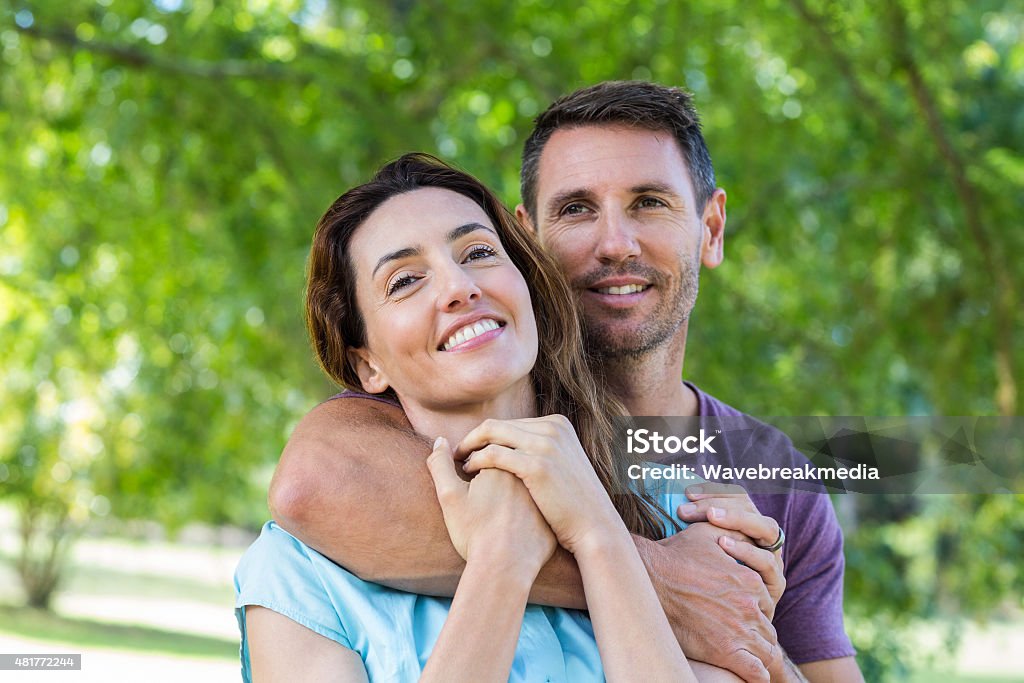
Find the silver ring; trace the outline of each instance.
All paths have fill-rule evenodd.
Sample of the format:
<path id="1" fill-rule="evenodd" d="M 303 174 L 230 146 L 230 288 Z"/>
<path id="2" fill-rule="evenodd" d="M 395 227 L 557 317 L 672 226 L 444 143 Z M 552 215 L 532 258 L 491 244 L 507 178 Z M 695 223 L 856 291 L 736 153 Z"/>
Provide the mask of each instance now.
<path id="1" fill-rule="evenodd" d="M 774 552 L 779 550 L 784 545 L 785 541 L 785 534 L 783 530 L 780 525 L 778 539 L 772 544 L 768 546 L 757 546 L 770 552 Z"/>

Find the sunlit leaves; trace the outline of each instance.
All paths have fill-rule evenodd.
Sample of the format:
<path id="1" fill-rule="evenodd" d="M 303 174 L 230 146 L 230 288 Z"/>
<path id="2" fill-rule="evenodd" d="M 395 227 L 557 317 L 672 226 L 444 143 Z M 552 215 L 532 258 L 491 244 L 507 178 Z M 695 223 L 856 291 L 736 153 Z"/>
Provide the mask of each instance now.
<path id="1" fill-rule="evenodd" d="M 1008 372 L 1024 387 L 1021 319 L 1001 298 L 1024 290 L 1024 231 L 1024 9 L 1019 2 L 964 2 L 791 0 L 768 3 L 631 1 L 578 4 L 556 1 L 449 3 L 251 0 L 120 0 L 89 3 L 23 3 L 0 10 L 0 481 L 4 496 L 38 499 L 79 519 L 107 515 L 152 517 L 173 526 L 194 519 L 255 525 L 264 518 L 268 474 L 294 421 L 333 390 L 312 364 L 300 320 L 304 262 L 315 220 L 334 197 L 389 159 L 412 148 L 437 153 L 483 178 L 511 205 L 518 201 L 518 157 L 532 119 L 557 95 L 594 80 L 644 77 L 693 90 L 730 212 L 723 267 L 705 274 L 689 335 L 685 374 L 706 389 L 754 414 L 989 414 Z M 950 500 L 927 521 L 866 525 L 850 536 L 850 605 L 920 611 L 932 598 L 958 593 L 983 608 L 982 586 L 1018 590 L 1003 558 L 1018 556 L 1009 497 L 974 503 Z M 906 58 L 914 59 L 938 115 L 930 124 L 911 91 Z M 983 234 L 968 228 L 962 183 L 970 183 Z M 922 538 L 962 539 L 940 559 Z M 897 41 L 892 9 L 905 19 L 907 36 Z M 966 570 L 953 577 L 938 560 L 950 558 Z M 995 361 L 994 350 L 1009 337 L 1007 361 Z M 950 142 L 947 150 L 937 143 L 936 124 Z"/>

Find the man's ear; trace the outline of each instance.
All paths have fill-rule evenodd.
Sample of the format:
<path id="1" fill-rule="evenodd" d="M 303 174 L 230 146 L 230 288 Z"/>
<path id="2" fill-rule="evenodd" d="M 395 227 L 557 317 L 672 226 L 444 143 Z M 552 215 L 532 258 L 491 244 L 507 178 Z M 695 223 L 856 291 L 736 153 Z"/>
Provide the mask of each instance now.
<path id="1" fill-rule="evenodd" d="M 726 221 L 726 192 L 720 188 L 716 188 L 711 198 L 706 203 L 702 219 L 703 231 L 701 258 L 703 265 L 708 268 L 714 268 L 721 264 L 724 258 L 724 236 Z"/>
<path id="2" fill-rule="evenodd" d="M 516 206 L 515 213 L 517 220 L 532 233 L 535 235 L 537 234 L 536 228 L 529 214 L 524 205 L 520 203 Z"/>
<path id="3" fill-rule="evenodd" d="M 373 394 L 381 393 L 388 389 L 390 385 L 389 381 L 381 369 L 376 357 L 365 348 L 348 349 L 347 353 L 349 361 L 355 369 L 365 392 Z"/>

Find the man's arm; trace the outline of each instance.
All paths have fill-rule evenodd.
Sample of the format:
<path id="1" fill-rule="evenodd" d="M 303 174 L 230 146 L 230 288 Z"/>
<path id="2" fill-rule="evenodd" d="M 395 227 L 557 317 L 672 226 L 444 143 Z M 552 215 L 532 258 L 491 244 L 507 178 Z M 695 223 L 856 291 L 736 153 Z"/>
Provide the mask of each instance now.
<path id="1" fill-rule="evenodd" d="M 826 494 L 792 493 L 786 522 L 788 554 L 786 559 L 788 582 L 784 599 L 779 603 L 775 621 L 784 647 L 810 683 L 863 683 L 863 677 L 853 656 L 854 650 L 843 628 L 843 578 L 845 566 L 842 534 L 830 498 Z"/>
<path id="2" fill-rule="evenodd" d="M 412 592 L 452 596 L 465 564 L 452 546 L 425 462 L 431 448 L 427 441 L 413 432 L 400 408 L 368 399 L 346 398 L 329 401 L 312 410 L 298 425 L 283 453 L 270 490 L 270 509 L 279 525 L 362 578 Z M 752 571 L 738 564 L 716 545 L 717 535 L 700 536 L 687 531 L 659 543 L 636 537 L 641 554 L 679 642 L 688 656 L 731 670 L 747 680 L 766 680 L 764 662 L 771 662 L 774 633 L 759 604 L 770 599 L 762 581 Z M 560 548 L 540 573 L 530 595 L 530 602 L 579 609 L 586 607 L 578 568 L 570 555 Z"/>
<path id="3" fill-rule="evenodd" d="M 786 573 L 794 579 L 793 588 L 782 607 L 782 617 L 774 621 L 780 639 L 798 647 L 804 641 L 801 664 L 794 664 L 785 652 L 771 672 L 773 681 L 809 681 L 813 683 L 862 683 L 863 679 L 842 629 L 842 586 L 843 564 L 842 537 L 827 495 L 794 494 L 785 508 L 793 542 L 786 549 L 792 564 Z M 773 519 L 760 515 L 750 498 L 736 486 L 716 485 L 686 488 L 688 496 L 694 503 L 680 507 L 679 516 L 690 522 L 707 521 L 722 529 L 739 530 L 751 537 L 755 546 L 769 545 L 780 536 L 779 527 Z M 752 568 L 757 565 L 750 556 L 767 554 L 746 544 L 735 544 L 735 549 L 744 552 L 726 551 Z M 760 570 L 768 588 L 772 593 L 771 571 Z M 806 634 L 813 634 L 813 649 L 807 650 Z M 778 559 L 781 572 L 781 552 L 772 554 Z M 818 628 L 806 628 L 813 621 Z M 800 630 L 805 634 L 802 638 L 794 630 Z M 794 514 L 792 505 L 800 510 Z M 785 578 L 780 584 L 786 588 Z"/>
<path id="4" fill-rule="evenodd" d="M 399 407 L 368 399 L 347 398 L 328 401 L 314 408 L 298 425 L 285 448 L 270 487 L 269 504 L 274 519 L 282 527 L 361 578 L 411 592 L 452 597 L 465 564 L 452 546 L 426 465 L 431 448 L 427 440 L 414 432 Z M 533 602 L 573 608 L 586 608 L 579 572 L 571 555 L 560 549 L 540 574 L 529 599 Z"/>
<path id="5" fill-rule="evenodd" d="M 727 532 L 706 523 L 695 523 L 669 538 L 656 542 L 645 539 L 635 539 L 661 603 L 669 618 L 676 636 L 688 657 L 727 669 L 748 681 L 767 681 L 769 669 L 777 669 L 782 652 L 777 643 L 775 630 L 766 614 L 772 601 L 760 576 L 725 553 L 718 544 L 718 538 Z"/>
<path id="6" fill-rule="evenodd" d="M 800 672 L 812 683 L 864 683 L 863 676 L 853 656 L 810 662 L 799 665 Z"/>

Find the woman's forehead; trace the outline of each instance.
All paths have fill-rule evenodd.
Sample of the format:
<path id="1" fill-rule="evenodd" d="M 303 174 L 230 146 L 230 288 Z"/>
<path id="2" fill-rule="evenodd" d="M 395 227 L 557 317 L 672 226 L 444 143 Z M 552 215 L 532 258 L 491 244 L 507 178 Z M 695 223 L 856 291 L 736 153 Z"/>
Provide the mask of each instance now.
<path id="1" fill-rule="evenodd" d="M 373 211 L 358 229 L 353 237 L 353 248 L 361 250 L 367 247 L 385 249 L 404 243 L 443 239 L 453 227 L 474 222 L 491 228 L 495 227 L 485 211 L 473 200 L 459 193 L 441 188 L 429 187 L 414 190 L 390 198 Z"/>

